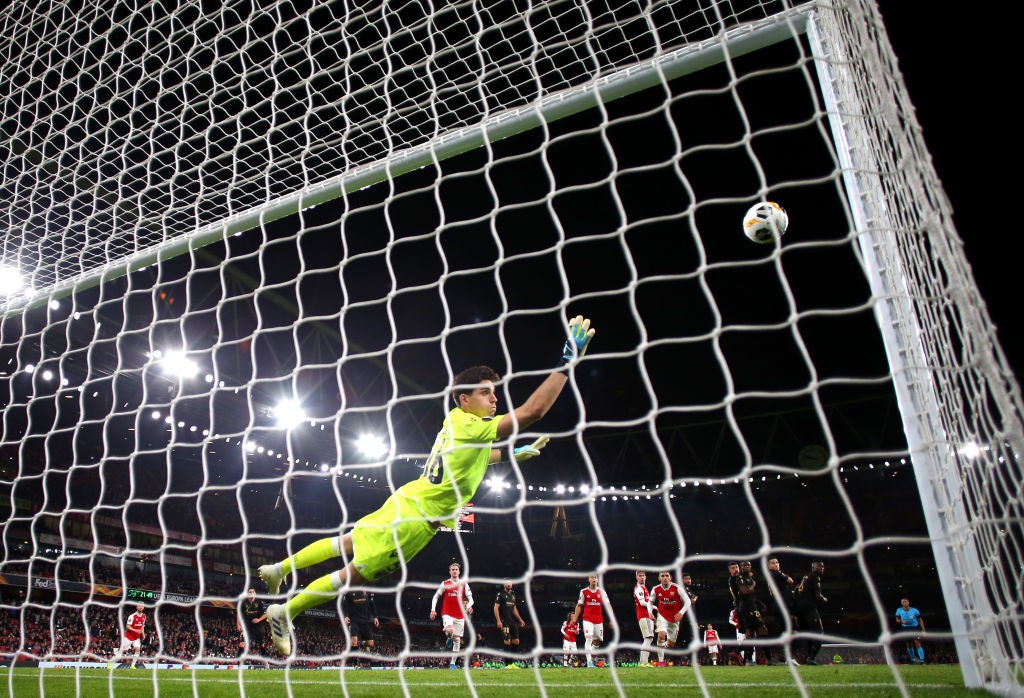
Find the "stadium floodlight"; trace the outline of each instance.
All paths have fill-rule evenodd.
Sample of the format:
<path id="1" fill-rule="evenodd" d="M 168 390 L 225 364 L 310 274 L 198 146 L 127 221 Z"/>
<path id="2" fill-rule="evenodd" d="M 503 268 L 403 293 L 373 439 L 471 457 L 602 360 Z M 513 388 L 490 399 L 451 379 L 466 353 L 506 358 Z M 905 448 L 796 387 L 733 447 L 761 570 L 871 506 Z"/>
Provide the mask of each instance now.
<path id="1" fill-rule="evenodd" d="M 290 429 L 307 420 L 308 418 L 298 401 L 294 399 L 285 399 L 278 403 L 273 410 L 273 415 L 278 426 L 286 429 Z"/>
<path id="2" fill-rule="evenodd" d="M 586 494 L 590 492 L 590 486 L 587 484 L 582 484 L 579 489 L 580 493 Z"/>
<path id="3" fill-rule="evenodd" d="M 961 455 L 968 460 L 972 460 L 976 458 L 980 455 L 981 449 L 977 443 L 973 441 L 970 441 L 963 446 L 960 450 Z"/>
<path id="4" fill-rule="evenodd" d="M 555 488 L 555 492 L 559 494 L 561 494 L 565 492 L 565 486 L 561 484 L 557 484 Z"/>
<path id="5" fill-rule="evenodd" d="M 52 371 L 46 368 L 41 374 L 42 378 L 47 381 L 51 381 L 53 379 L 54 375 Z"/>
<path id="6" fill-rule="evenodd" d="M 371 458 L 379 458 L 388 452 L 388 446 L 384 439 L 378 436 L 370 434 L 362 434 L 357 437 L 355 444 L 357 448 L 362 455 Z"/>
<path id="7" fill-rule="evenodd" d="M 159 362 L 165 375 L 171 376 L 173 378 L 189 378 L 193 377 L 197 374 L 199 369 L 195 362 L 188 358 L 183 351 L 175 350 L 168 351 L 164 353 L 157 350 L 153 355 Z"/>
<path id="8" fill-rule="evenodd" d="M 0 266 L 0 296 L 12 295 L 21 291 L 25 288 L 24 280 L 21 274 L 17 269 L 7 266 Z"/>

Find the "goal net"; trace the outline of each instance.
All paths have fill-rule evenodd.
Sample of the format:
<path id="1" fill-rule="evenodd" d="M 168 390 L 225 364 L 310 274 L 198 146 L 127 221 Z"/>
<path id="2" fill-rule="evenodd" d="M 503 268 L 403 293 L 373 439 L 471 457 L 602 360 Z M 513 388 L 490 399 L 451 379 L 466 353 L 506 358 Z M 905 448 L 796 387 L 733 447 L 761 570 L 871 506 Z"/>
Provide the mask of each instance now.
<path id="1" fill-rule="evenodd" d="M 489 680 L 484 668 L 514 664 L 543 689 L 566 679 L 544 668 L 595 662 L 620 694 L 637 684 L 627 669 L 641 660 L 690 665 L 704 690 L 713 682 L 704 631 L 713 625 L 723 642 L 723 661 L 825 662 L 831 647 L 846 660 L 889 663 L 894 685 L 907 692 L 899 665 L 916 660 L 916 631 L 898 625 L 896 611 L 905 597 L 925 620 L 925 660 L 959 662 L 966 684 L 1008 694 L 1020 691 L 1022 646 L 1021 398 L 967 264 L 876 7 L 870 2 L 392 2 L 107 2 L 13 4 L 2 11 L 0 331 L 0 528 L 0 660 L 43 667 L 108 667 L 135 655 L 120 646 L 138 603 L 147 615 L 138 656 L 149 667 L 329 668 L 321 680 L 347 689 L 360 681 L 356 667 L 396 669 L 404 692 L 416 683 L 406 669 L 457 666 L 470 687 Z M 377 623 L 362 631 L 334 596 L 295 617 L 292 653 L 283 658 L 243 611 L 252 587 L 262 611 L 346 563 L 340 557 L 289 575 L 272 596 L 256 573 L 323 538 L 346 533 L 399 487 L 419 477 L 448 409 L 453 376 L 480 363 L 498 371 L 498 414 L 520 406 L 556 365 L 571 316 L 590 317 L 598 333 L 547 416 L 509 440 L 454 525 L 367 590 Z M 673 648 L 644 644 L 632 599 L 639 569 L 652 587 L 666 570 L 697 597 Z M 606 598 L 602 645 L 564 652 L 561 627 L 593 573 Z M 730 621 L 729 563 L 750 560 L 767 632 L 739 642 Z M 476 599 L 459 648 L 449 649 L 432 603 L 453 561 Z M 790 229 L 765 245 L 743 236 L 744 212 L 763 199 L 786 208 Z M 789 592 L 823 561 L 821 628 L 806 624 Z M 495 623 L 497 593 L 509 584 L 517 598 L 519 643 L 507 642 Z M 540 457 L 517 463 L 511 449 L 551 435 Z"/>

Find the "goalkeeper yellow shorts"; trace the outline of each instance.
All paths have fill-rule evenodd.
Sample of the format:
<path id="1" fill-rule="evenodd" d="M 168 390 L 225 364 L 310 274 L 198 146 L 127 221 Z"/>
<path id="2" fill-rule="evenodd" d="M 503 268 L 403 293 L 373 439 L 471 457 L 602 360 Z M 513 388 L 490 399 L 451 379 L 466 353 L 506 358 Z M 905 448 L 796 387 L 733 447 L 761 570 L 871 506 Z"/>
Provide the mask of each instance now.
<path id="1" fill-rule="evenodd" d="M 409 561 L 430 542 L 437 530 L 435 525 L 424 519 L 416 501 L 395 493 L 378 510 L 357 521 L 352 533 L 353 549 L 353 564 L 363 578 L 370 582 L 397 571 L 404 562 Z"/>

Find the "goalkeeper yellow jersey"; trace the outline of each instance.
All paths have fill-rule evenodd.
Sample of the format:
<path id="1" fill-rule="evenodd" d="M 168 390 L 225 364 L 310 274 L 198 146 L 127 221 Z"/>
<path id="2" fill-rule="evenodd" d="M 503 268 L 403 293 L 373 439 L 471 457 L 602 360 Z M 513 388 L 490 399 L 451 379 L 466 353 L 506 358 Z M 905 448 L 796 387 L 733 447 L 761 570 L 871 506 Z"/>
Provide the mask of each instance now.
<path id="1" fill-rule="evenodd" d="M 498 415 L 492 418 L 483 418 L 454 407 L 449 413 L 435 441 L 421 477 L 400 488 L 397 492 L 405 497 L 416 500 L 420 510 L 425 517 L 453 526 L 453 521 L 446 521 L 471 500 L 483 479 L 489 464 L 493 441 L 497 440 L 497 428 L 500 421 L 506 415 Z"/>

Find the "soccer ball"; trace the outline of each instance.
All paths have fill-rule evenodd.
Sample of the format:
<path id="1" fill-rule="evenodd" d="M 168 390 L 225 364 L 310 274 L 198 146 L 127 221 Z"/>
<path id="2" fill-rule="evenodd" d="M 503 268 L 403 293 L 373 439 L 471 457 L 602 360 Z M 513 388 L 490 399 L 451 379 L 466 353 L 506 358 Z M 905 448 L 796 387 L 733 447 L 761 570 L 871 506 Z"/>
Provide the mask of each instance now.
<path id="1" fill-rule="evenodd" d="M 743 220 L 743 229 L 746 236 L 755 242 L 763 244 L 770 243 L 784 234 L 788 226 L 788 216 L 785 210 L 775 202 L 763 201 L 752 205 L 747 211 Z"/>

